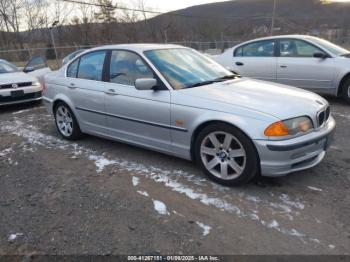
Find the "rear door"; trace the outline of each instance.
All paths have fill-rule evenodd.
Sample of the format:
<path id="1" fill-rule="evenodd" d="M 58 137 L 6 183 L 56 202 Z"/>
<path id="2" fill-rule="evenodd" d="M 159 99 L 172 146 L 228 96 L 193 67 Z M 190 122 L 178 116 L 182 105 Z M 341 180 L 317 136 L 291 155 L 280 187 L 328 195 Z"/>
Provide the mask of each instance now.
<path id="1" fill-rule="evenodd" d="M 330 57 L 328 58 L 315 58 L 314 53 L 325 53 L 325 51 L 310 43 L 303 40 L 295 39 L 281 39 L 278 41 L 279 49 L 279 56 L 277 60 L 277 81 L 280 83 L 298 87 L 318 91 L 325 91 L 333 86 L 334 76 L 335 71 L 334 64 L 334 59 Z"/>
<path id="2" fill-rule="evenodd" d="M 65 81 L 66 90 L 66 94 L 71 101 L 78 116 L 80 125 L 82 129 L 99 134 L 106 134 L 106 118 L 104 114 L 105 110 L 105 84 L 103 80 L 104 65 L 107 51 L 103 50 L 95 51 L 85 54 L 72 62 L 72 63 L 68 65 Z"/>
<path id="3" fill-rule="evenodd" d="M 276 81 L 276 67 L 275 44 L 275 40 L 263 40 L 246 44 L 239 47 L 234 50 L 232 65 L 230 67 L 237 73 L 241 74 L 242 76 L 254 78 L 263 80 L 272 81 Z"/>

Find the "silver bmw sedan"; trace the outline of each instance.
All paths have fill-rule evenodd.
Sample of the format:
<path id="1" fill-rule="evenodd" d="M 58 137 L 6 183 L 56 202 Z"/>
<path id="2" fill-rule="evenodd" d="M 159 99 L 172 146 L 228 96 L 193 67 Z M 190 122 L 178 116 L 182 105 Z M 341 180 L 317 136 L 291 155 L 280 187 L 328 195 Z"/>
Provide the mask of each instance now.
<path id="1" fill-rule="evenodd" d="M 278 84 L 238 77 L 212 60 L 191 49 L 174 45 L 135 44 L 98 47 L 85 51 L 60 69 L 47 75 L 44 101 L 49 111 L 54 117 L 58 132 L 66 139 L 77 139 L 84 133 L 124 142 L 186 159 L 195 161 L 211 179 L 226 185 L 237 185 L 247 182 L 259 174 L 266 176 L 278 176 L 313 167 L 322 161 L 329 146 L 335 126 L 328 102 L 316 94 L 300 89 Z"/>

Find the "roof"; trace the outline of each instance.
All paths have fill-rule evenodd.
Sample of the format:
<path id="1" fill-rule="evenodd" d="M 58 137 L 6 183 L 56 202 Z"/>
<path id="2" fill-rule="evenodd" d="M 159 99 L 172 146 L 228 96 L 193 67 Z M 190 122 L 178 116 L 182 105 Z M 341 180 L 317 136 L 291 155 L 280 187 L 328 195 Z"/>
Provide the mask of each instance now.
<path id="1" fill-rule="evenodd" d="M 254 41 L 265 40 L 278 39 L 283 38 L 287 38 L 304 39 L 310 39 L 315 37 L 308 35 L 301 35 L 295 34 L 293 35 L 282 35 L 270 36 L 266 37 L 258 38 L 243 42 L 240 44 L 238 45 L 244 44 L 242 43 L 256 42 Z"/>
<path id="2" fill-rule="evenodd" d="M 100 46 L 95 48 L 89 49 L 91 50 L 110 49 L 125 49 L 138 52 L 143 52 L 143 51 L 159 49 L 178 48 L 184 48 L 183 46 L 170 44 L 144 44 L 139 43 L 135 44 L 126 44 L 110 45 Z"/>

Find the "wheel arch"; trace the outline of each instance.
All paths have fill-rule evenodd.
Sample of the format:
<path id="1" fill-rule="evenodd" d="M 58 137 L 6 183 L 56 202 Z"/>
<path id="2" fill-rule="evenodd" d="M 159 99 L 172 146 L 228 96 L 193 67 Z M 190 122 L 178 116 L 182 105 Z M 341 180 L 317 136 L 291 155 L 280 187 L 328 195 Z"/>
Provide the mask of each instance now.
<path id="1" fill-rule="evenodd" d="M 337 91 L 337 97 L 340 97 L 341 95 L 342 89 L 344 82 L 348 79 L 350 79 L 350 72 L 347 72 L 341 79 L 338 86 Z"/>
<path id="2" fill-rule="evenodd" d="M 191 159 L 194 160 L 195 158 L 194 153 L 195 155 L 195 146 L 194 148 L 195 142 L 200 132 L 205 128 L 210 125 L 217 124 L 223 124 L 231 126 L 239 130 L 240 131 L 250 139 L 257 153 L 257 154 L 259 158 L 258 152 L 253 141 L 253 140 L 249 134 L 243 130 L 238 126 L 227 121 L 223 120 L 208 120 L 201 123 L 196 127 L 192 133 L 191 139 L 190 150 Z"/>
<path id="3" fill-rule="evenodd" d="M 67 97 L 63 95 L 59 95 L 55 97 L 52 102 L 52 107 L 51 109 L 53 113 L 55 108 L 59 102 L 62 102 L 68 105 L 73 112 L 76 117 L 77 117 L 76 111 L 74 106 L 73 105 L 72 101 Z"/>

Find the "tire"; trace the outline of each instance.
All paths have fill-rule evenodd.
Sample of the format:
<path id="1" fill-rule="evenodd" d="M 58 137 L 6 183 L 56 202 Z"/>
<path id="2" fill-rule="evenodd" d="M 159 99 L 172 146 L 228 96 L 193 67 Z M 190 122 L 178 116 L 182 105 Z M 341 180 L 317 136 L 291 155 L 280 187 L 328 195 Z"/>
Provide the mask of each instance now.
<path id="1" fill-rule="evenodd" d="M 344 82 L 341 87 L 341 95 L 345 102 L 348 102 L 346 103 L 350 104 L 350 77 L 348 77 Z"/>
<path id="2" fill-rule="evenodd" d="M 236 186 L 247 183 L 257 176 L 260 170 L 259 158 L 255 147 L 250 139 L 242 132 L 238 129 L 230 125 L 221 123 L 206 126 L 198 135 L 195 141 L 194 147 L 195 159 L 205 174 L 212 180 L 223 185 Z"/>
<path id="3" fill-rule="evenodd" d="M 68 140 L 75 140 L 79 139 L 82 135 L 79 125 L 74 114 L 70 108 L 67 104 L 63 102 L 59 102 L 55 107 L 54 110 L 55 122 L 57 130 L 62 137 Z"/>

